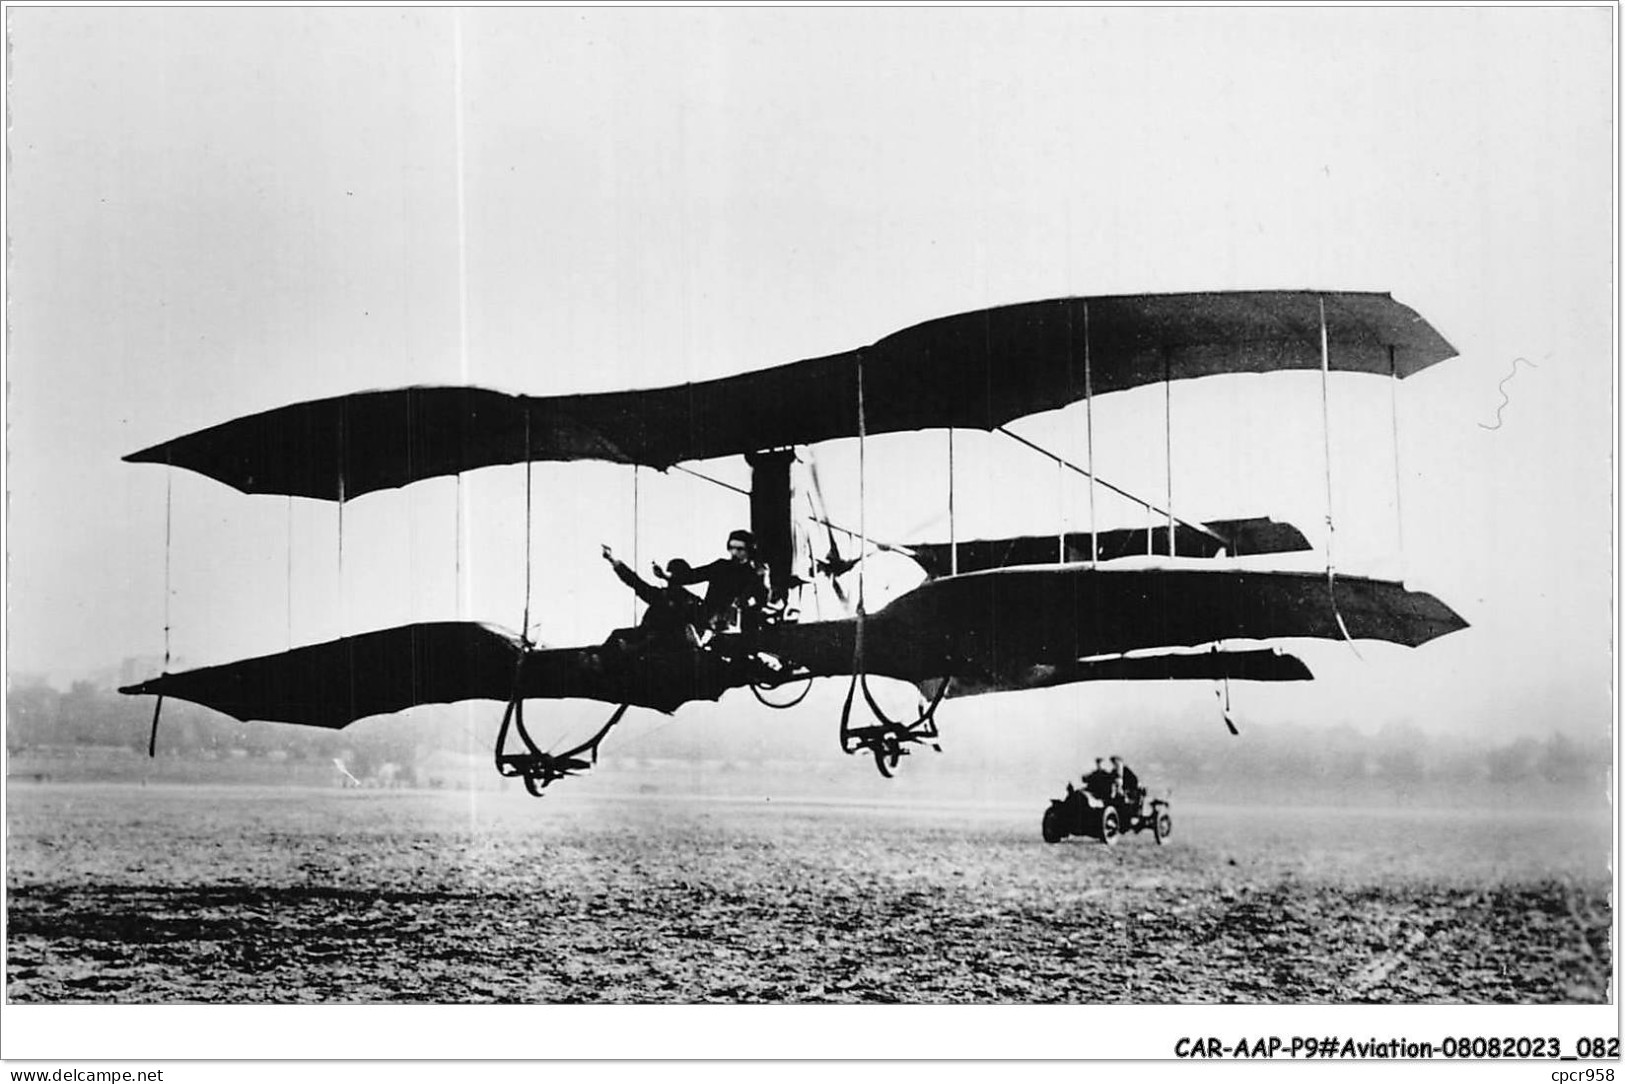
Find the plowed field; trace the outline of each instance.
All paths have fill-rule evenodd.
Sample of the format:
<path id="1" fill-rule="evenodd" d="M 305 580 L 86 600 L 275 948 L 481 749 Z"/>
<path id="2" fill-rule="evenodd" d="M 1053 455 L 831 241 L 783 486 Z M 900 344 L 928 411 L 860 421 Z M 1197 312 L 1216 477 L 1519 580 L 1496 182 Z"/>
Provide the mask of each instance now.
<path id="1" fill-rule="evenodd" d="M 23 783 L 10 787 L 8 997 L 19 1002 L 706 1002 L 1127 1003 L 1278 1002 L 1594 1002 L 1607 999 L 1610 824 L 1596 815 L 1448 810 L 1175 808 L 1175 836 L 1161 848 L 1146 834 L 1106 846 L 1078 839 L 1046 846 L 1036 831 L 1044 798 L 1025 804 L 828 801 L 564 790 L 539 803 L 517 794 Z"/>

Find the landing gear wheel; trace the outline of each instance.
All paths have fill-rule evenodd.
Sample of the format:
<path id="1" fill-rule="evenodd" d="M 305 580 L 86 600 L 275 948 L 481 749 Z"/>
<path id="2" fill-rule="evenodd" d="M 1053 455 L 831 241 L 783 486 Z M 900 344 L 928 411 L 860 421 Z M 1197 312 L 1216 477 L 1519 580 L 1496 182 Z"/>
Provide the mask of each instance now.
<path id="1" fill-rule="evenodd" d="M 1061 817 L 1058 810 L 1051 808 L 1045 812 L 1042 820 L 1041 831 L 1043 840 L 1049 844 L 1056 844 L 1064 837 L 1065 833 L 1061 824 Z"/>
<path id="2" fill-rule="evenodd" d="M 1153 829 L 1155 840 L 1159 845 L 1165 842 L 1171 832 L 1171 816 L 1166 810 L 1159 807 L 1153 813 Z"/>
<path id="3" fill-rule="evenodd" d="M 1109 807 L 1103 811 L 1101 821 L 1101 839 L 1104 844 L 1110 845 L 1119 833 L 1119 824 L 1116 809 Z"/>
<path id="4" fill-rule="evenodd" d="M 876 740 L 872 748 L 877 768 L 884 778 L 893 778 L 893 772 L 899 763 L 902 752 L 901 744 L 894 734 L 887 734 Z"/>

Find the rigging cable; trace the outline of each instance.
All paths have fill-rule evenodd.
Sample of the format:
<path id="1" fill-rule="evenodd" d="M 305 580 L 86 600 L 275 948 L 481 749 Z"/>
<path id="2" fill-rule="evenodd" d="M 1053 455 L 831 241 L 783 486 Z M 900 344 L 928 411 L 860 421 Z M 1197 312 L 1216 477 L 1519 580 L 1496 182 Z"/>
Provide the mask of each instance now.
<path id="1" fill-rule="evenodd" d="M 525 421 L 526 460 L 525 465 L 525 568 L 524 605 L 521 629 L 522 650 L 530 645 L 530 622 L 529 618 L 532 593 L 532 463 L 530 456 L 531 437 L 529 412 L 527 409 Z"/>
<path id="2" fill-rule="evenodd" d="M 860 532 L 836 524 L 827 519 L 827 509 L 825 515 L 819 515 L 816 510 L 808 516 L 808 520 L 831 531 L 838 532 L 851 538 L 871 542 L 876 550 L 900 553 L 911 558 L 917 559 L 917 554 L 910 547 L 897 543 L 882 540 L 868 539 Z M 673 463 L 670 468 L 690 475 L 719 487 L 747 497 L 751 495 L 749 490 L 732 484 L 695 470 Z M 816 471 L 813 471 L 814 483 L 816 487 Z"/>
<path id="3" fill-rule="evenodd" d="M 1176 556 L 1175 518 L 1173 511 L 1171 420 L 1171 385 L 1169 355 L 1166 349 L 1163 350 L 1165 401 L 1165 458 L 1168 528 L 1168 555 L 1172 557 Z"/>
<path id="4" fill-rule="evenodd" d="M 1216 697 L 1221 701 L 1221 716 L 1231 736 L 1239 736 L 1239 730 L 1231 718 L 1230 677 L 1227 670 L 1220 679 L 1222 688 L 1215 688 Z M 1219 650 L 1218 645 L 1215 645 L 1214 650 L 1217 655 Z"/>
<path id="5" fill-rule="evenodd" d="M 166 476 L 165 529 L 164 625 L 164 657 L 162 673 L 168 675 L 171 663 L 171 580 L 173 463 L 171 461 Z M 149 735 L 149 758 L 155 757 L 156 737 L 164 697 L 160 692 L 156 702 Z"/>
<path id="6" fill-rule="evenodd" d="M 292 650 L 293 571 L 293 497 L 290 492 L 287 499 L 286 573 L 287 577 L 286 594 L 286 618 L 288 649 Z"/>
<path id="7" fill-rule="evenodd" d="M 345 619 L 343 581 L 344 535 L 344 510 L 345 496 L 344 477 L 341 469 L 338 481 L 337 524 L 337 574 L 338 578 L 337 591 L 342 625 Z"/>
<path id="8" fill-rule="evenodd" d="M 1093 451 L 1092 378 L 1089 315 L 1087 300 L 1083 304 L 1086 421 L 1087 427 L 1086 459 L 1089 481 L 1089 513 L 1091 548 L 1091 568 L 1099 562 L 1099 553 L 1095 506 L 1096 486 Z"/>
<path id="9" fill-rule="evenodd" d="M 457 261 L 457 294 L 459 379 L 465 387 L 469 382 L 467 229 L 466 200 L 466 171 L 464 77 L 464 46 L 461 8 L 454 8 L 452 13 L 453 31 L 453 96 Z M 471 606 L 464 601 L 471 595 L 470 586 L 464 584 L 462 562 L 464 509 L 461 469 L 457 474 L 454 521 L 456 557 L 454 591 L 456 616 L 461 621 Z M 465 719 L 471 712 L 471 707 L 464 705 Z"/>
<path id="10" fill-rule="evenodd" d="M 859 475 L 859 510 L 858 597 L 857 605 L 858 621 L 858 642 L 861 646 L 864 611 L 865 564 L 868 545 L 866 530 L 866 412 L 864 396 L 864 384 L 863 353 L 860 349 L 856 356 Z"/>
<path id="11" fill-rule="evenodd" d="M 1065 494 L 1065 473 L 1061 463 L 1056 463 L 1057 497 L 1059 528 L 1057 539 L 1057 563 L 1063 564 L 1067 561 L 1066 544 L 1067 524 Z"/>
<path id="12" fill-rule="evenodd" d="M 866 619 L 865 590 L 865 569 L 868 544 L 866 529 L 866 452 L 867 426 L 864 390 L 863 351 L 856 354 L 859 491 L 859 552 L 857 557 L 858 587 L 854 633 L 853 675 L 842 707 L 839 734 L 842 751 L 850 754 L 863 747 L 871 750 L 883 775 L 890 777 L 888 759 L 893 767 L 900 755 L 903 741 L 917 741 L 936 737 L 935 712 L 947 690 L 949 679 L 945 678 L 930 704 L 913 723 L 906 725 L 894 721 L 884 712 L 870 689 L 864 664 L 864 646 Z M 860 738 L 858 745 L 849 748 L 848 743 L 852 733 L 848 726 L 856 693 L 860 687 L 867 705 L 877 720 L 883 736 L 877 739 L 871 733 Z"/>
<path id="13" fill-rule="evenodd" d="M 948 513 L 949 529 L 950 575 L 958 575 L 957 537 L 955 523 L 955 476 L 954 431 L 951 425 L 947 430 L 948 454 Z"/>
<path id="14" fill-rule="evenodd" d="M 672 464 L 671 468 L 690 475 L 712 484 L 747 497 L 751 495 L 749 490 L 684 466 L 680 464 Z"/>
<path id="15" fill-rule="evenodd" d="M 1326 523 L 1327 527 L 1327 584 L 1333 614 L 1341 634 L 1357 658 L 1361 658 L 1338 607 L 1335 589 L 1335 573 L 1334 550 L 1335 527 L 1333 509 L 1333 493 L 1329 428 L 1329 349 L 1324 297 L 1319 297 L 1318 302 L 1320 347 L 1321 353 L 1323 441 L 1327 499 Z"/>
<path id="16" fill-rule="evenodd" d="M 458 620 L 462 620 L 464 616 L 463 603 L 463 523 L 462 519 L 463 499 L 463 488 L 462 475 L 459 471 L 455 476 L 454 509 L 454 587 L 455 613 Z"/>
<path id="17" fill-rule="evenodd" d="M 1401 583 L 1406 579 L 1406 568 L 1402 505 L 1399 426 L 1397 402 L 1398 379 L 1395 346 L 1389 345 L 1388 349 L 1390 365 L 1390 397 L 1395 486 L 1395 505 L 1396 527 Z"/>
<path id="18" fill-rule="evenodd" d="M 1095 478 L 1092 473 L 1003 425 L 999 425 L 993 429 L 1042 455 L 1059 462 L 1067 469 L 1084 477 Z M 1128 491 L 1104 479 L 1098 479 L 1100 484 L 1109 490 L 1145 507 L 1152 520 L 1148 525 L 1148 533 L 1156 529 L 1155 516 L 1159 514 L 1172 514 L 1144 498 Z M 1227 543 L 1226 539 L 1207 526 L 1175 517 L 1177 523 L 1221 543 Z"/>
<path id="19" fill-rule="evenodd" d="M 848 723 L 863 667 L 865 625 L 865 610 L 866 490 L 866 418 L 864 394 L 863 350 L 858 350 L 855 361 L 857 386 L 856 393 L 858 440 L 859 546 L 857 557 L 858 587 L 855 613 L 853 671 L 843 705 L 839 735 L 842 750 L 849 753 L 855 751 L 848 748 Z"/>
<path id="20" fill-rule="evenodd" d="M 632 568 L 636 570 L 640 569 L 639 529 L 640 469 L 638 464 L 634 462 L 632 476 Z M 631 604 L 631 623 L 635 626 L 638 622 L 638 600 L 636 592 L 633 592 Z"/>

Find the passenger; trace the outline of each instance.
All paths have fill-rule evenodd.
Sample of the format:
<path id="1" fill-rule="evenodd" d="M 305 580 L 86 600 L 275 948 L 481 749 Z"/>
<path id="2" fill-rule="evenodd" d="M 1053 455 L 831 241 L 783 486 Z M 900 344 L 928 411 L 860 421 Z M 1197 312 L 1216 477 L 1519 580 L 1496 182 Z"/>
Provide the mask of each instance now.
<path id="1" fill-rule="evenodd" d="M 768 598 L 765 571 L 754 560 L 754 540 L 749 531 L 737 530 L 728 535 L 728 556 L 696 569 L 680 558 L 671 560 L 664 569 L 657 563 L 652 566 L 655 577 L 667 584 L 661 588 L 642 579 L 605 545 L 602 553 L 617 575 L 649 607 L 638 627 L 652 635 L 676 633 L 686 629 L 691 636 L 738 627 L 752 628 Z M 682 587 L 701 581 L 709 584 L 703 602 Z"/>
<path id="2" fill-rule="evenodd" d="M 629 633 L 620 630 L 610 636 L 609 645 L 624 649 L 635 649 L 656 641 L 686 642 L 691 646 L 699 646 L 698 628 L 704 628 L 705 616 L 702 601 L 692 593 L 679 587 L 659 587 L 645 581 L 616 556 L 608 545 L 603 545 L 602 555 L 611 565 L 617 577 L 634 591 L 647 608 L 636 629 Z M 670 562 L 671 569 L 679 573 L 687 569 L 687 563 L 679 558 Z"/>
<path id="3" fill-rule="evenodd" d="M 1113 791 L 1118 798 L 1132 808 L 1139 810 L 1143 795 L 1137 776 L 1119 757 L 1114 755 L 1110 758 L 1112 763 Z"/>

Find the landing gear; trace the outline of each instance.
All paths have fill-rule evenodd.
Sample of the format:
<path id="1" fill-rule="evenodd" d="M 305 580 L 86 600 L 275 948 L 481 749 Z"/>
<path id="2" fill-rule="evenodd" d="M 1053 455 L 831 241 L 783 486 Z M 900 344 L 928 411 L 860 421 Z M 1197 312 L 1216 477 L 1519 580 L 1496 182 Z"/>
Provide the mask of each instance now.
<path id="1" fill-rule="evenodd" d="M 605 736 L 622 718 L 630 705 L 622 704 L 590 739 L 559 754 L 542 751 L 528 734 L 523 722 L 523 701 L 516 695 L 505 711 L 495 746 L 495 762 L 498 773 L 504 777 L 522 779 L 527 792 L 534 797 L 542 797 L 546 787 L 555 781 L 587 770 L 596 764 L 598 748 Z M 510 726 L 520 740 L 524 751 L 505 752 Z"/>
<path id="2" fill-rule="evenodd" d="M 935 711 L 946 693 L 950 679 L 943 680 L 930 703 L 915 720 L 905 723 L 893 720 L 885 715 L 869 690 L 866 675 L 859 673 L 854 675 L 842 712 L 840 735 L 842 751 L 850 755 L 862 751 L 872 754 L 879 773 L 886 778 L 892 778 L 901 758 L 912 751 L 910 747 L 917 744 L 929 744 L 934 751 L 940 752 L 939 733 L 934 720 Z M 860 687 L 863 692 L 866 702 L 876 721 L 869 726 L 851 727 L 850 718 L 856 692 Z"/>

